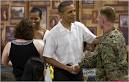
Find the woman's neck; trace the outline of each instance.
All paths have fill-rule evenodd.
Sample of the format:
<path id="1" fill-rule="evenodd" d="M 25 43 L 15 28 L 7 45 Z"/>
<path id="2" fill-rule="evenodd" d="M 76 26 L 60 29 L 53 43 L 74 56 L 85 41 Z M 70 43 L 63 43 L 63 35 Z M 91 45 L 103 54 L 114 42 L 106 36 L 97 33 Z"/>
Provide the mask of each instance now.
<path id="1" fill-rule="evenodd" d="M 17 39 L 14 41 L 21 42 L 27 42 L 29 40 L 21 39 Z"/>
<path id="2" fill-rule="evenodd" d="M 34 30 L 38 30 L 42 27 L 39 25 L 38 25 L 34 27 L 33 26 Z"/>

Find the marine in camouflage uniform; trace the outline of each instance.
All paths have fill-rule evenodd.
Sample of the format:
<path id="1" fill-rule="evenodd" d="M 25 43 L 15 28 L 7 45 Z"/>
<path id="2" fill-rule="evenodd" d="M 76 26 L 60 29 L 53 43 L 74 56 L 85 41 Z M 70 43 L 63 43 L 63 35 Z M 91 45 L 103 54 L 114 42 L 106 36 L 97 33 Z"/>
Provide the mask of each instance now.
<path id="1" fill-rule="evenodd" d="M 125 76 L 126 76 L 128 72 L 127 57 L 126 47 L 125 40 L 121 32 L 115 29 L 114 29 L 109 32 L 105 33 L 104 34 L 101 38 L 101 39 L 98 45 L 95 50 L 95 55 L 89 58 L 84 58 L 80 64 L 79 64 L 81 68 L 90 67 L 88 68 L 96 67 L 96 80 L 98 81 L 102 81 L 119 80 L 126 80 Z"/>

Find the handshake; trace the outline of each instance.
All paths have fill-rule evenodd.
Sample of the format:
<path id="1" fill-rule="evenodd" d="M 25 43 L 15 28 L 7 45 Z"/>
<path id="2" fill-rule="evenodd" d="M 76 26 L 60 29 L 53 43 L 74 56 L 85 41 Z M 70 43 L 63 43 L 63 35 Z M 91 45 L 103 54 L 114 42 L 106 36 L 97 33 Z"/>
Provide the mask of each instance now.
<path id="1" fill-rule="evenodd" d="M 74 74 L 78 74 L 80 71 L 81 70 L 79 65 L 74 65 L 70 66 L 67 66 L 67 69 L 66 70 L 71 73 Z"/>

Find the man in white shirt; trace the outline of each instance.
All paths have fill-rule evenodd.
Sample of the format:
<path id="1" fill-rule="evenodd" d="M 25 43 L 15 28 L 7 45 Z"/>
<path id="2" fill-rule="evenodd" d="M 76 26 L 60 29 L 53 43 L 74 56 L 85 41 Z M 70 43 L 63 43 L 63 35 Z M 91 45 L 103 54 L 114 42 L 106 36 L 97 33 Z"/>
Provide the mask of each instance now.
<path id="1" fill-rule="evenodd" d="M 83 56 L 83 42 L 86 41 L 87 43 L 91 43 L 95 40 L 96 36 L 89 31 L 87 27 L 81 23 L 76 21 L 75 22 L 76 15 L 75 8 L 72 1 L 62 1 L 58 7 L 59 14 L 61 18 L 61 19 L 56 26 L 54 26 L 52 30 L 50 30 L 48 37 L 47 36 L 45 45 L 44 49 L 44 53 L 43 56 L 45 57 L 45 61 L 50 64 L 54 66 L 54 80 L 57 81 L 78 81 L 76 80 L 80 81 L 83 80 L 83 76 L 82 71 L 79 70 L 79 68 L 78 63 L 82 61 L 81 60 Z"/>

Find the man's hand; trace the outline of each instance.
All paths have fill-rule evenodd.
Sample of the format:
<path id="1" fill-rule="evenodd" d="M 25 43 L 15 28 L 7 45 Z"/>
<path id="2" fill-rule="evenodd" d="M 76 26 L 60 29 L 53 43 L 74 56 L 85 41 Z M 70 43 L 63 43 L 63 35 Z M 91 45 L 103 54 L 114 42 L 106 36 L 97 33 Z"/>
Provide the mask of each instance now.
<path id="1" fill-rule="evenodd" d="M 80 71 L 80 66 L 78 65 L 74 65 L 72 66 L 67 66 L 66 69 L 67 71 L 73 74 L 78 74 Z"/>
<path id="2" fill-rule="evenodd" d="M 71 66 L 66 66 L 65 70 L 71 73 L 73 72 L 73 67 Z"/>
<path id="3" fill-rule="evenodd" d="M 78 74 L 80 71 L 80 66 L 78 65 L 74 65 L 72 66 L 73 68 L 73 72 L 74 74 Z"/>
<path id="4" fill-rule="evenodd" d="M 102 37 L 103 36 L 100 36 L 96 37 L 96 38 L 92 43 L 92 44 L 97 45 L 99 44 L 100 40 Z"/>

